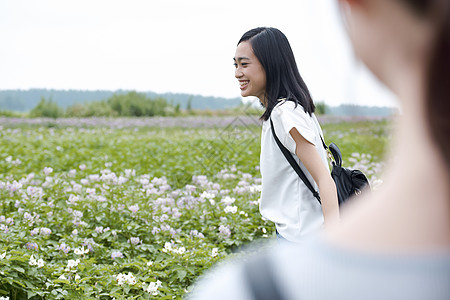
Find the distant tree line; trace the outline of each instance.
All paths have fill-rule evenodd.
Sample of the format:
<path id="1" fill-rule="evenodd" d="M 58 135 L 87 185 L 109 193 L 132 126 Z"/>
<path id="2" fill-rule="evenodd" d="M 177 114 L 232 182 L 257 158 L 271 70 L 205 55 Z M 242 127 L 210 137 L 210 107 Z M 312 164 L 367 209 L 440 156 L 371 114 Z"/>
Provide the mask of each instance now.
<path id="1" fill-rule="evenodd" d="M 89 102 L 83 104 L 77 103 L 64 109 L 58 105 L 55 101 L 50 98 L 41 97 L 41 99 L 38 103 L 29 113 L 29 117 L 48 117 L 52 118 L 67 117 L 147 117 L 173 115 L 180 113 L 180 105 L 172 106 L 166 99 L 161 97 L 151 98 L 142 93 L 138 93 L 134 91 L 123 94 L 114 94 L 106 100 Z"/>
<path id="2" fill-rule="evenodd" d="M 38 105 L 42 98 L 51 99 L 60 107 L 65 109 L 76 104 L 84 104 L 91 102 L 102 101 L 116 95 L 127 94 L 133 91 L 128 90 L 118 90 L 114 91 L 100 90 L 95 91 L 77 90 L 32 89 L 27 90 L 0 90 L 0 110 L 4 110 L 20 112 L 25 112 L 31 110 Z M 231 108 L 239 106 L 242 102 L 240 98 L 234 98 L 230 99 L 217 97 L 209 97 L 205 96 L 176 93 L 168 93 L 160 94 L 149 91 L 140 93 L 152 99 L 157 98 L 162 98 L 167 99 L 167 102 L 174 107 L 179 105 L 181 109 L 185 109 L 202 110 L 206 109 L 211 110 L 219 110 Z"/>

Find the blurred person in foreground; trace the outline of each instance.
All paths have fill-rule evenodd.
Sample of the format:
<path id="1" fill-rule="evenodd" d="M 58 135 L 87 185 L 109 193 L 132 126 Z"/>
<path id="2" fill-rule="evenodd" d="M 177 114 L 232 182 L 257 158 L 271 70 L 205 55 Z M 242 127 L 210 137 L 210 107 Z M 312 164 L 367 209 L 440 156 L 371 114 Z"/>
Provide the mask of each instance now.
<path id="1" fill-rule="evenodd" d="M 398 97 L 403 111 L 396 121 L 397 126 L 388 168 L 385 173 L 382 187 L 348 206 L 343 213 L 341 222 L 325 228 L 323 232 L 299 247 L 286 245 L 272 248 L 263 254 L 222 265 L 200 281 L 190 295 L 191 299 L 406 299 L 450 299 L 450 0 L 339 0 L 355 53 L 379 79 L 387 85 Z"/>

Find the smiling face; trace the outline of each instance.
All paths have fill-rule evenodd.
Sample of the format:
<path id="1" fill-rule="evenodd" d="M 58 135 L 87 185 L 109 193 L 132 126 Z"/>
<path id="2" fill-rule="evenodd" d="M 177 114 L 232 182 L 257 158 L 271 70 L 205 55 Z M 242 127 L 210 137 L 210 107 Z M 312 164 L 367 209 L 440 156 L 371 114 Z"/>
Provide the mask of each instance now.
<path id="1" fill-rule="evenodd" d="M 252 96 L 258 97 L 261 103 L 265 104 L 264 98 L 266 87 L 266 74 L 263 67 L 253 52 L 250 42 L 244 41 L 237 46 L 234 60 L 235 68 L 235 77 L 238 79 L 241 91 L 241 96 L 245 97 Z"/>

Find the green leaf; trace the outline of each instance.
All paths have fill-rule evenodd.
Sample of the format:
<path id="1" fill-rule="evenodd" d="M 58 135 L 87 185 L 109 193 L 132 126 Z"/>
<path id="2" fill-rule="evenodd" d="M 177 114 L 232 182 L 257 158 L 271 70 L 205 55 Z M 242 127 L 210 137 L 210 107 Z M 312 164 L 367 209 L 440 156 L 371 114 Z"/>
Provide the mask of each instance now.
<path id="1" fill-rule="evenodd" d="M 13 269 L 21 273 L 24 273 L 25 271 L 22 267 L 14 266 L 12 266 Z"/>
<path id="2" fill-rule="evenodd" d="M 29 299 L 34 296 L 38 294 L 37 293 L 33 291 L 28 290 L 27 293 L 27 295 L 28 299 Z"/>
<path id="3" fill-rule="evenodd" d="M 186 277 L 187 273 L 185 270 L 177 270 L 177 278 L 181 281 Z"/>

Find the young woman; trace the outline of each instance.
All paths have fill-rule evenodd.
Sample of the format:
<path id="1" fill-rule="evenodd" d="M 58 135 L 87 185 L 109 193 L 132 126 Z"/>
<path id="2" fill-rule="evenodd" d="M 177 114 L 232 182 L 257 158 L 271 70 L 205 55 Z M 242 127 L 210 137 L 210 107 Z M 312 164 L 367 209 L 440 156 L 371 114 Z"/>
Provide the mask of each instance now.
<path id="1" fill-rule="evenodd" d="M 397 121 L 397 125 L 391 160 L 385 174 L 383 186 L 369 195 L 363 201 L 353 202 L 339 224 L 327 227 L 316 239 L 298 247 L 281 247 L 272 250 L 255 266 L 265 266 L 265 272 L 248 272 L 255 264 L 230 264 L 219 271 L 205 284 L 200 286 L 196 299 L 252 299 L 257 292 L 263 292 L 257 299 L 265 299 L 264 295 L 271 295 L 272 299 L 431 299 L 446 300 L 450 298 L 450 82 L 450 0 L 339 0 L 355 52 L 374 74 L 396 93 L 402 106 L 402 114 Z M 272 275 L 271 279 L 264 275 Z"/>
<path id="2" fill-rule="evenodd" d="M 327 224 L 332 219 L 338 217 L 338 204 L 335 184 L 331 177 L 321 137 L 322 131 L 314 113 L 315 106 L 307 88 L 299 73 L 289 42 L 282 32 L 274 28 L 259 27 L 246 32 L 239 41 L 234 58 L 235 66 L 235 77 L 239 80 L 242 97 L 253 96 L 258 97 L 265 110 L 261 118 L 263 122 L 261 145 L 260 167 L 262 178 L 262 190 L 260 207 L 261 215 L 275 223 L 278 237 L 293 242 L 301 242 L 305 236 L 318 231 L 324 223 Z M 270 119 L 272 120 L 277 137 L 297 160 L 308 179 L 319 192 L 321 199 L 322 207 L 293 169 L 276 143 L 272 133 Z"/>

